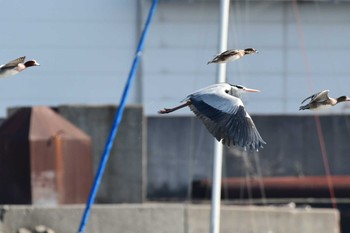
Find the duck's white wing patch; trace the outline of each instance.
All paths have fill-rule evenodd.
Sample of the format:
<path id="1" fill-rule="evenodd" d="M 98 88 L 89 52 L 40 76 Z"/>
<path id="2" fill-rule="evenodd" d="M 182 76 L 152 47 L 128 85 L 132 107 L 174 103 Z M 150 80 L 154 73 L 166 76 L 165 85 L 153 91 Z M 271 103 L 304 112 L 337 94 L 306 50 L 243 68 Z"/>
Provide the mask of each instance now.
<path id="1" fill-rule="evenodd" d="M 19 64 L 24 62 L 25 60 L 25 56 L 18 58 L 9 62 L 0 68 L 6 68 L 4 69 L 8 68 L 11 69 L 9 68 L 13 68 L 15 67 Z"/>

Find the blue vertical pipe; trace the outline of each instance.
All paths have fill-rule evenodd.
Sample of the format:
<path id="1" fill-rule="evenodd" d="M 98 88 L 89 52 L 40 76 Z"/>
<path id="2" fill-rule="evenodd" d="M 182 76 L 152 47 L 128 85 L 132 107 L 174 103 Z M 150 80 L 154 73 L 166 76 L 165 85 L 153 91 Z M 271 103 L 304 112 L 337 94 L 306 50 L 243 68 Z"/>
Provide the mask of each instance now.
<path id="1" fill-rule="evenodd" d="M 123 94 L 114 120 L 112 128 L 105 146 L 105 149 L 102 156 L 97 173 L 95 177 L 94 181 L 86 207 L 83 215 L 81 221 L 78 232 L 83 233 L 85 229 L 91 209 L 92 204 L 93 204 L 106 166 L 113 144 L 114 140 L 120 124 L 125 107 L 126 101 L 129 93 L 130 87 L 135 75 L 139 61 L 144 45 L 144 44 L 152 18 L 155 12 L 158 0 L 153 0 L 145 26 L 141 36 L 133 62 Z"/>

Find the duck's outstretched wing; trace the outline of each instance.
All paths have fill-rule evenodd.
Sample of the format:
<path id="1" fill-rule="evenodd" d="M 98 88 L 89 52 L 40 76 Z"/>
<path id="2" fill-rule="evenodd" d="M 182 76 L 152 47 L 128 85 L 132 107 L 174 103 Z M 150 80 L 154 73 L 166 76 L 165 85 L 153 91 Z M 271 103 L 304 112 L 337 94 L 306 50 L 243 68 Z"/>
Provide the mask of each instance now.
<path id="1" fill-rule="evenodd" d="M 229 57 L 239 54 L 240 50 L 232 49 L 230 49 L 216 55 L 215 56 L 212 60 L 207 63 L 207 64 L 212 63 L 221 62 L 227 60 Z"/>
<path id="2" fill-rule="evenodd" d="M 10 69 L 16 67 L 19 63 L 23 63 L 26 57 L 24 56 L 19 58 L 18 58 L 7 63 L 0 68 L 5 69 L 3 68 L 7 69 Z"/>
<path id="3" fill-rule="evenodd" d="M 314 94 L 313 95 L 308 97 L 301 102 L 302 105 L 306 100 L 310 99 L 310 102 L 317 101 L 317 102 L 321 102 L 325 100 L 329 99 L 329 94 L 328 96 L 329 90 L 325 90 Z"/>
<path id="4" fill-rule="evenodd" d="M 213 60 L 224 60 L 229 57 L 236 55 L 239 53 L 239 50 L 231 49 L 226 51 L 225 51 L 219 54 L 217 54 Z"/>

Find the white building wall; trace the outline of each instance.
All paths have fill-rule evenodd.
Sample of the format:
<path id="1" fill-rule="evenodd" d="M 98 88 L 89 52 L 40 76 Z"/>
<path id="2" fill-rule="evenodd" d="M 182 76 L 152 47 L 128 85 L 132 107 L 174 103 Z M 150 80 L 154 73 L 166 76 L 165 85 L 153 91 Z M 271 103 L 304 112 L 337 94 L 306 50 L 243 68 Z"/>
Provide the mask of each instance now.
<path id="1" fill-rule="evenodd" d="M 138 0 L 112 0 L 96 1 L 92 0 L 60 1 L 54 0 L 20 1 L 1 1 L 3 11 L 0 17 L 0 24 L 3 32 L 0 38 L 0 64 L 21 56 L 37 59 L 41 67 L 30 68 L 17 76 L 0 80 L 0 116 L 4 115 L 7 107 L 27 105 L 91 104 L 118 104 L 130 69 L 138 40 L 137 28 L 143 27 L 152 0 L 140 0 L 141 16 L 138 15 Z M 292 3 L 288 1 L 231 1 L 229 48 L 254 47 L 259 50 L 260 54 L 248 56 L 228 66 L 228 81 L 262 90 L 261 94 L 248 94 L 244 100 L 249 112 L 256 114 L 303 114 L 298 111 L 300 101 L 317 91 L 330 89 L 331 96 L 350 95 L 349 86 L 350 69 L 348 56 L 350 32 L 350 2 L 317 2 L 299 3 L 299 12 L 301 19 L 302 37 L 298 30 Z M 136 103 L 138 94 L 142 95 L 147 115 L 155 115 L 160 108 L 174 106 L 187 95 L 196 90 L 216 82 L 216 64 L 205 65 L 218 51 L 219 11 L 219 1 L 184 0 L 180 1 L 160 0 L 159 4 L 146 41 L 141 72 L 143 88 L 139 91 L 134 82 L 129 103 Z M 342 104 L 326 112 L 334 113 L 347 111 L 348 104 Z M 187 108 L 176 114 L 192 114 Z M 140 24 L 138 17 L 143 19 Z"/>

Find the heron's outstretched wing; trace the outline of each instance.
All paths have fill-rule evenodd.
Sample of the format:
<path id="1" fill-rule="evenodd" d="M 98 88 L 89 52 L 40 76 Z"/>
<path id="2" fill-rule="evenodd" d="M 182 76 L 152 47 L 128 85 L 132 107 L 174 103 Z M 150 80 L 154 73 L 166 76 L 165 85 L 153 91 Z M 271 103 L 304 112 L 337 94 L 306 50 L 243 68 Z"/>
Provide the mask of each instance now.
<path id="1" fill-rule="evenodd" d="M 310 96 L 302 101 L 301 104 L 303 104 L 306 100 L 310 99 L 310 102 L 317 101 L 317 102 L 321 102 L 326 100 L 329 99 L 328 92 L 329 94 L 329 90 L 323 90 L 325 91 L 321 91 L 312 95 L 313 96 Z"/>
<path id="2" fill-rule="evenodd" d="M 196 95 L 196 93 L 190 96 L 191 103 L 190 108 L 203 122 L 209 131 L 218 141 L 222 141 L 222 143 L 229 146 L 234 145 L 251 150 L 257 150 L 265 143 L 256 128 L 254 123 L 249 115 L 245 110 L 242 101 L 238 98 L 232 96 L 225 93 L 209 93 L 206 94 Z"/>
<path id="3" fill-rule="evenodd" d="M 19 63 L 23 63 L 25 59 L 25 56 L 18 58 L 9 62 L 1 67 L 3 69 L 10 69 L 16 67 Z"/>

